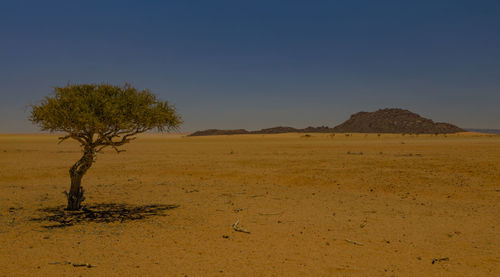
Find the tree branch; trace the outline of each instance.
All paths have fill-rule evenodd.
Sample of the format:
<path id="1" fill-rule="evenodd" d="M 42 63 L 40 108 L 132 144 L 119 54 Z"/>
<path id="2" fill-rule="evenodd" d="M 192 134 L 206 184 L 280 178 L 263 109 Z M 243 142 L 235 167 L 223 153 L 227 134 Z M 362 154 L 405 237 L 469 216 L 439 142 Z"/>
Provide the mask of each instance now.
<path id="1" fill-rule="evenodd" d="M 85 145 L 86 143 L 82 138 L 72 133 L 65 136 L 57 138 L 59 139 L 58 145 L 59 144 L 66 140 L 70 138 L 72 138 L 76 140 L 82 144 L 80 145 Z"/>
<path id="2" fill-rule="evenodd" d="M 100 148 L 97 148 L 96 152 L 100 152 L 101 151 L 105 148 L 109 146 L 110 146 L 118 153 L 126 151 L 124 150 L 119 150 L 117 147 L 125 144 L 137 138 L 131 136 L 147 131 L 147 129 L 145 128 L 139 128 L 133 131 L 126 131 L 116 132 L 116 131 L 108 135 L 105 135 L 110 132 L 108 132 L 105 134 L 101 135 L 101 137 L 96 141 L 95 146 Z M 120 140 L 118 141 L 113 141 L 113 138 L 120 138 Z M 124 135 L 120 137 L 120 134 L 127 134 L 125 135 Z"/>

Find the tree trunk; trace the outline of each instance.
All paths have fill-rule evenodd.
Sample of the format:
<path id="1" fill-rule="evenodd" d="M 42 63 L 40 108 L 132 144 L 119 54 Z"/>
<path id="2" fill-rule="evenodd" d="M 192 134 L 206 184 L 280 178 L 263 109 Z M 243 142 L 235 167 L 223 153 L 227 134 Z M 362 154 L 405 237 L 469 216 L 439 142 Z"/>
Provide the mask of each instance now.
<path id="1" fill-rule="evenodd" d="M 81 210 L 81 203 L 85 200 L 83 187 L 81 185 L 81 181 L 84 175 L 91 166 L 94 160 L 95 150 L 91 148 L 85 148 L 82 158 L 73 165 L 69 171 L 71 180 L 70 192 L 66 193 L 68 202 L 67 206 L 67 210 Z"/>

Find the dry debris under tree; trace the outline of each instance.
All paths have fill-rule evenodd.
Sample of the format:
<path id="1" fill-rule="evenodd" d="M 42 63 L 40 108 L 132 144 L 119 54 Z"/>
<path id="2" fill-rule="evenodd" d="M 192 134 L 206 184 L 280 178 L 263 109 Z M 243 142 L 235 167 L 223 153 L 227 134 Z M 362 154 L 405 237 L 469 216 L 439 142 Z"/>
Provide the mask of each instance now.
<path id="1" fill-rule="evenodd" d="M 48 229 L 57 228 L 61 228 L 81 223 L 93 222 L 96 223 L 104 223 L 123 222 L 144 219 L 153 216 L 165 216 L 164 211 L 170 210 L 179 207 L 178 205 L 173 205 L 157 204 L 136 206 L 132 205 L 111 203 L 106 203 L 87 206 L 78 211 L 66 211 L 61 208 L 63 207 L 45 208 L 39 210 L 43 215 L 39 217 L 35 217 L 30 220 L 40 222 L 52 222 L 55 224 L 45 225 L 43 227 Z"/>

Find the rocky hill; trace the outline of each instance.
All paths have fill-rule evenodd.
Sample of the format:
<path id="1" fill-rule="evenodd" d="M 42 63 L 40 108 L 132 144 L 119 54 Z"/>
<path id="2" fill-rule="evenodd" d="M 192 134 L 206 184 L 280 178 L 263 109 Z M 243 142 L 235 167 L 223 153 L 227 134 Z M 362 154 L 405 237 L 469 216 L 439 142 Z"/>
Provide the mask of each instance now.
<path id="1" fill-rule="evenodd" d="M 298 129 L 291 127 L 283 127 L 281 126 L 253 131 L 248 131 L 244 129 L 225 130 L 211 129 L 195 132 L 189 135 L 190 136 L 227 135 L 244 134 L 269 134 L 292 133 L 329 133 L 333 132 L 340 133 L 397 133 L 420 134 L 438 134 L 463 132 L 466 131 L 454 125 L 447 123 L 437 123 L 429 119 L 424 118 L 419 115 L 403 109 L 381 109 L 374 112 L 359 112 L 353 115 L 345 122 L 333 128 L 327 126 L 315 127 L 309 127 L 302 129 Z"/>
<path id="2" fill-rule="evenodd" d="M 246 130 L 244 129 L 226 130 L 212 129 L 206 129 L 208 130 L 198 131 L 194 132 L 187 136 L 202 136 L 221 135 L 231 135 L 242 134 L 246 134 L 250 133 Z"/>
<path id="3" fill-rule="evenodd" d="M 244 129 L 221 130 L 219 129 L 211 129 L 200 131 L 194 132 L 188 136 L 198 136 L 219 135 L 224 135 L 247 134 L 270 134 L 293 133 L 325 133 L 332 132 L 332 129 L 326 126 L 316 127 L 309 127 L 302 129 L 298 129 L 291 127 L 276 126 L 276 127 L 269 128 L 253 131 L 248 131 Z"/>
<path id="4" fill-rule="evenodd" d="M 344 133 L 348 132 L 369 133 L 409 133 L 422 134 L 451 133 L 464 132 L 464 130 L 458 127 L 448 123 L 436 123 L 429 119 L 420 116 L 407 110 L 399 109 L 381 109 L 374 112 L 359 112 L 353 115 L 345 122 L 333 128 L 334 132 Z"/>

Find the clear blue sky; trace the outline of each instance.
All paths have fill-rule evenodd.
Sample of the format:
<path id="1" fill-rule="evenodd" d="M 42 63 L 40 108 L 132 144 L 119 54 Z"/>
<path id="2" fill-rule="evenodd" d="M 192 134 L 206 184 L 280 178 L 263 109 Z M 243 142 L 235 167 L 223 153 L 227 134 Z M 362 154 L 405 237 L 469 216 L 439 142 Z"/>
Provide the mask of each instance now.
<path id="1" fill-rule="evenodd" d="M 450 122 L 463 127 L 500 128 L 500 1 L 280 1 L 67 1 L 0 1 L 0 132 L 32 132 L 38 130 L 26 120 L 28 114 L 27 105 L 35 103 L 52 92 L 52 87 L 73 83 L 106 82 L 116 84 L 128 82 L 139 88 L 147 88 L 176 105 L 185 122 L 182 131 L 212 128 L 238 128 L 257 129 L 279 125 L 298 127 L 340 124 L 353 113 L 387 107 L 404 107 L 436 121 Z"/>

